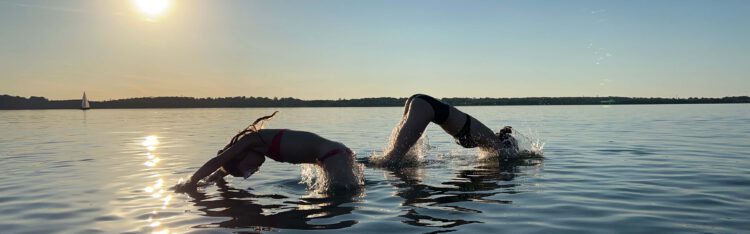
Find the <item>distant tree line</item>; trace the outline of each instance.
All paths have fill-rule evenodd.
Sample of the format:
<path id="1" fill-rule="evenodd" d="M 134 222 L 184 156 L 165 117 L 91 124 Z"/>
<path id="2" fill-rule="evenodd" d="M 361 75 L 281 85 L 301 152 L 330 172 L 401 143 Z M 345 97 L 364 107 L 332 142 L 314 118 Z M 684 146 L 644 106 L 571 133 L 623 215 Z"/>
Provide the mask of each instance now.
<path id="1" fill-rule="evenodd" d="M 750 103 L 750 97 L 746 96 L 740 96 L 717 98 L 699 98 L 695 97 L 685 98 L 653 98 L 631 97 L 615 97 L 611 96 L 609 97 L 536 97 L 514 98 L 443 98 L 442 100 L 453 105 L 462 106 L 477 106 L 500 105 L 604 105 L 614 105 L 623 104 L 627 105 L 640 104 L 710 104 L 733 103 Z"/>
<path id="2" fill-rule="evenodd" d="M 90 101 L 91 108 L 97 109 L 114 108 L 222 108 L 245 107 L 363 107 L 402 106 L 407 98 L 397 98 L 387 97 L 331 100 L 304 100 L 288 97 L 283 98 L 251 97 L 239 96 L 237 97 L 205 98 L 181 97 L 146 97 L 99 101 Z M 735 96 L 734 97 L 712 98 L 649 98 L 627 97 L 536 97 L 514 98 L 443 98 L 442 100 L 450 104 L 458 106 L 524 105 L 608 105 L 631 104 L 703 104 L 726 103 L 750 103 L 750 96 Z M 0 109 L 76 109 L 80 107 L 82 100 L 49 100 L 43 97 L 32 96 L 28 98 L 8 95 L 0 95 Z"/>

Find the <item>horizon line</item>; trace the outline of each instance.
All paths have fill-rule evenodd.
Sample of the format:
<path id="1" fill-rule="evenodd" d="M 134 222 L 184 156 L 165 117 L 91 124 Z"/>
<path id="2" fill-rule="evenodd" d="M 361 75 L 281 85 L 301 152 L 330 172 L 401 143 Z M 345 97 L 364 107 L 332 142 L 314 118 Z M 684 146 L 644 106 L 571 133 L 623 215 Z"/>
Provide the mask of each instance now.
<path id="1" fill-rule="evenodd" d="M 400 99 L 409 97 L 372 96 L 372 97 L 345 98 L 329 99 L 304 99 L 288 96 L 276 96 L 272 97 L 264 96 L 248 96 L 244 95 L 238 96 L 207 96 L 203 97 L 187 96 L 144 96 L 136 97 L 116 98 L 93 100 L 90 98 L 91 94 L 87 94 L 87 99 L 91 102 L 97 102 L 145 98 L 179 98 L 210 99 L 223 98 L 236 98 L 240 97 L 247 98 L 257 98 L 280 99 L 290 98 L 305 101 L 326 101 L 349 100 L 377 98 L 389 98 Z M 433 96 L 442 99 L 468 98 L 469 99 L 510 99 L 533 98 L 582 98 L 580 97 L 589 98 L 651 98 L 672 99 L 711 98 L 715 99 L 719 98 L 742 97 L 749 97 L 750 94 L 747 95 L 740 95 L 718 96 L 709 97 L 703 96 L 675 97 L 668 97 L 660 96 L 662 97 L 624 96 L 615 96 L 611 95 L 607 96 L 598 95 L 592 96 L 588 96 L 584 95 L 580 96 L 537 96 L 515 97 L 490 97 L 486 96 L 482 97 L 477 96 L 475 97 L 462 97 L 458 96 L 450 97 L 441 97 Z M 49 101 L 61 101 L 80 100 L 83 98 L 67 99 L 50 99 L 43 96 L 17 96 L 9 94 L 0 94 L 0 96 L 6 96 L 28 98 L 36 97 L 37 98 L 43 98 Z M 426 94 L 432 96 L 434 95 Z"/>

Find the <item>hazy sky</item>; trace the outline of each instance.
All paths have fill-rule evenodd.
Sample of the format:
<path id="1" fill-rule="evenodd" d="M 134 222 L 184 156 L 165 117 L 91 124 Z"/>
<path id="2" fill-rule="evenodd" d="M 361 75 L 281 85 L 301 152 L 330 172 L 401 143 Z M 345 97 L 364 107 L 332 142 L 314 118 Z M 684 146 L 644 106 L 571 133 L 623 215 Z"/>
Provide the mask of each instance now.
<path id="1" fill-rule="evenodd" d="M 750 0 L 607 1 L 295 1 L 172 1 L 164 14 L 147 15 L 131 1 L 60 0 L 52 1 L 18 1 L 0 0 L 0 94 L 68 99 L 79 98 L 84 89 L 92 100 L 147 96 L 269 96 L 323 99 L 391 96 L 404 97 L 419 92 L 444 97 L 610 96 L 644 96 L 673 97 L 750 95 Z"/>

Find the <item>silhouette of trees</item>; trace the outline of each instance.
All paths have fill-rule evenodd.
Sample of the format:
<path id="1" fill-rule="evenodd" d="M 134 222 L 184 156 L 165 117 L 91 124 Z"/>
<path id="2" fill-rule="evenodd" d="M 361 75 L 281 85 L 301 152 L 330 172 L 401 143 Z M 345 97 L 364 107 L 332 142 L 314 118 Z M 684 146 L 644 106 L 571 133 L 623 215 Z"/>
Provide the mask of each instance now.
<path id="1" fill-rule="evenodd" d="M 289 97 L 278 98 L 237 96 L 237 97 L 202 98 L 186 97 L 145 97 L 99 101 L 90 101 L 91 108 L 220 108 L 251 107 L 367 107 L 390 106 L 402 106 L 407 98 L 380 97 L 374 98 L 344 99 L 332 100 L 305 100 Z M 442 100 L 452 105 L 461 106 L 525 105 L 601 105 L 638 104 L 698 104 L 721 103 L 750 103 L 750 96 L 735 96 L 734 97 L 712 98 L 651 98 L 629 97 L 535 97 L 513 98 L 463 98 L 459 97 L 449 98 L 443 98 Z M 76 109 L 80 107 L 81 101 L 77 99 L 71 100 L 49 100 L 43 97 L 32 96 L 28 98 L 8 95 L 0 95 L 0 109 Z"/>

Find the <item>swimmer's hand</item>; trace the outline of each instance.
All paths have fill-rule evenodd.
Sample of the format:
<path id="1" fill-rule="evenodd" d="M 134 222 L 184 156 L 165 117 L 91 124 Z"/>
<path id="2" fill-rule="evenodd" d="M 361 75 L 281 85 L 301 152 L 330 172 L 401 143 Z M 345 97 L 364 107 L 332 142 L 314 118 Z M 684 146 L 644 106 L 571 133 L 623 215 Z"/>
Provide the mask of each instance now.
<path id="1" fill-rule="evenodd" d="M 183 192 L 187 192 L 196 191 L 197 189 L 197 184 L 189 180 L 187 180 L 177 184 L 170 189 L 172 189 L 176 192 L 183 193 Z"/>
<path id="2" fill-rule="evenodd" d="M 245 180 L 246 179 L 250 177 L 252 175 L 260 169 L 258 167 L 254 167 L 252 168 L 251 168 L 243 172 L 243 176 Z"/>

